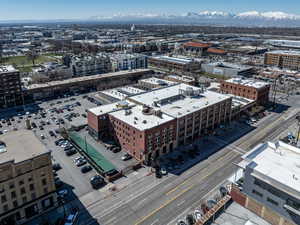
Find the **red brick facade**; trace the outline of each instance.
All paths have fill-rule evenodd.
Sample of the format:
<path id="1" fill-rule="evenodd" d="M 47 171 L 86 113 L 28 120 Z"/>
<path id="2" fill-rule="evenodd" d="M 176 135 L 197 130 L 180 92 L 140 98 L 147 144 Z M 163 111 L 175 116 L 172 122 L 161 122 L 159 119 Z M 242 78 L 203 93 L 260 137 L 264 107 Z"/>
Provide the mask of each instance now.
<path id="1" fill-rule="evenodd" d="M 231 94 L 238 96 L 244 97 L 250 99 L 255 100 L 257 104 L 262 105 L 268 103 L 269 99 L 269 93 L 270 87 L 271 86 L 267 85 L 261 88 L 257 88 L 250 86 L 243 85 L 230 82 L 222 81 L 221 86 L 221 91 L 222 93 Z"/>
<path id="2" fill-rule="evenodd" d="M 173 148 L 175 147 L 176 139 L 176 120 L 171 121 L 150 129 L 141 131 L 123 121 L 116 118 L 109 114 L 109 121 L 110 125 L 109 132 L 114 138 L 116 142 L 120 145 L 123 150 L 127 152 L 131 155 L 138 160 L 146 160 L 153 157 L 157 157 L 162 154 L 169 152 Z"/>

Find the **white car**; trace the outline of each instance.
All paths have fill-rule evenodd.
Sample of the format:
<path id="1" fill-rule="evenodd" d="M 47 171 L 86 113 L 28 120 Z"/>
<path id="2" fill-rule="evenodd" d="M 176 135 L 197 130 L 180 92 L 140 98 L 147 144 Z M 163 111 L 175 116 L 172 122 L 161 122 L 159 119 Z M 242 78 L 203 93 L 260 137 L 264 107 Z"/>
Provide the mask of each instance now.
<path id="1" fill-rule="evenodd" d="M 197 221 L 201 219 L 202 215 L 201 211 L 196 209 L 194 212 L 194 217 L 196 220 Z"/>
<path id="2" fill-rule="evenodd" d="M 58 191 L 58 195 L 62 197 L 64 197 L 68 195 L 68 190 L 66 189 L 61 189 L 63 190 Z"/>
<path id="3" fill-rule="evenodd" d="M 74 160 L 74 164 L 75 163 L 79 160 L 83 160 L 85 158 L 81 156 L 78 156 L 80 157 L 76 157 Z"/>
<path id="4" fill-rule="evenodd" d="M 167 171 L 165 167 L 162 167 L 161 170 L 160 170 L 162 175 L 166 175 L 167 173 Z"/>

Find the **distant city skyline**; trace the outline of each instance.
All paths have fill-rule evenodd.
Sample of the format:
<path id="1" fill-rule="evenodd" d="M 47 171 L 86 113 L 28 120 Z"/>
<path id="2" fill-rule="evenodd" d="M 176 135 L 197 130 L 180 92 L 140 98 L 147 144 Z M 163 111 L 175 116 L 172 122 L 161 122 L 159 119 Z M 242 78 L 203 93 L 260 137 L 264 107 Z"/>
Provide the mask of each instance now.
<path id="1" fill-rule="evenodd" d="M 198 12 L 207 10 L 212 11 L 222 11 L 235 13 L 255 10 L 260 12 L 273 11 L 280 11 L 293 14 L 300 14 L 300 2 L 296 0 L 286 0 L 283 5 L 281 0 L 267 0 L 263 1 L 259 0 L 246 1 L 234 0 L 229 1 L 223 0 L 212 0 L 208 1 L 194 0 L 178 1 L 180 0 L 163 0 L 165 1 L 154 0 L 145 2 L 136 0 L 126 0 L 128 1 L 114 0 L 107 1 L 99 0 L 53 0 L 49 1 L 41 0 L 28 0 L 24 1 L 18 0 L 0 0 L 0 20 L 33 20 L 56 19 L 87 19 L 94 16 L 109 16 L 113 14 L 142 13 L 158 13 L 177 14 L 189 12 Z"/>

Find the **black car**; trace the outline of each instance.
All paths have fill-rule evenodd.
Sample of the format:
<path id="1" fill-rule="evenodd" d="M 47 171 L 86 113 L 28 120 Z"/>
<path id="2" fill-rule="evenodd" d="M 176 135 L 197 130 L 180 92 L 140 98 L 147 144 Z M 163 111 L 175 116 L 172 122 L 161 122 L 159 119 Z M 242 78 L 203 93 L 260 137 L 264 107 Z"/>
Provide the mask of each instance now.
<path id="1" fill-rule="evenodd" d="M 70 149 L 70 150 L 65 151 L 65 153 L 68 157 L 69 156 L 76 154 L 78 152 L 74 149 Z"/>
<path id="2" fill-rule="evenodd" d="M 32 128 L 37 128 L 37 126 L 33 121 L 31 124 Z"/>
<path id="3" fill-rule="evenodd" d="M 53 131 L 49 131 L 49 135 L 51 136 L 55 136 L 54 132 Z"/>
<path id="4" fill-rule="evenodd" d="M 89 165 L 85 165 L 87 166 L 83 166 L 81 169 L 81 172 L 84 173 L 86 173 L 92 170 L 92 167 Z"/>
<path id="5" fill-rule="evenodd" d="M 112 176 L 118 173 L 119 172 L 115 169 L 113 169 L 105 173 L 106 176 Z"/>
<path id="6" fill-rule="evenodd" d="M 121 148 L 119 147 L 114 147 L 112 150 L 113 153 L 116 153 L 121 151 Z"/>
<path id="7" fill-rule="evenodd" d="M 105 182 L 103 178 L 99 175 L 97 175 L 93 176 L 90 180 L 90 182 L 93 188 L 96 189 L 100 187 L 105 184 Z"/>
<path id="8" fill-rule="evenodd" d="M 52 165 L 52 169 L 55 171 L 60 170 L 62 168 L 59 163 L 55 163 Z"/>
<path id="9" fill-rule="evenodd" d="M 162 177 L 162 173 L 161 175 L 160 169 L 156 169 L 155 172 L 156 179 L 157 178 L 161 178 Z"/>

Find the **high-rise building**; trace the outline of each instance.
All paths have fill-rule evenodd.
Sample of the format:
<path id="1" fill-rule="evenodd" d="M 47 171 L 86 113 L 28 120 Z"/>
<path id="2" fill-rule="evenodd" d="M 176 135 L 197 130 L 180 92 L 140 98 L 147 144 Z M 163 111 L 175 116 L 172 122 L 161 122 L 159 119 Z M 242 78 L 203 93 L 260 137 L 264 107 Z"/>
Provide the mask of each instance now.
<path id="1" fill-rule="evenodd" d="M 13 66 L 9 65 L 7 66 L 0 66 L 0 110 L 6 108 L 15 106 L 20 105 L 23 103 L 22 96 L 22 91 L 19 71 L 14 68 Z"/>
<path id="2" fill-rule="evenodd" d="M 39 140 L 32 131 L 26 130 L 21 130 L 17 131 L 14 131 L 1 135 L 0 140 L 0 217 L 0 224 L 8 225 L 23 224 L 30 219 L 50 209 L 57 204 L 56 195 L 56 191 L 52 169 L 51 153 Z"/>

